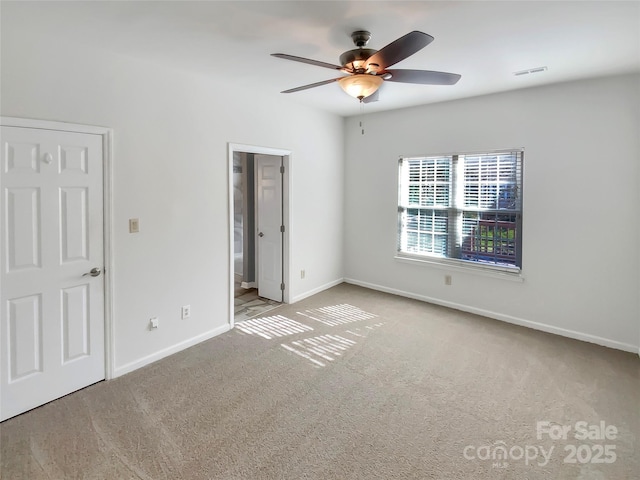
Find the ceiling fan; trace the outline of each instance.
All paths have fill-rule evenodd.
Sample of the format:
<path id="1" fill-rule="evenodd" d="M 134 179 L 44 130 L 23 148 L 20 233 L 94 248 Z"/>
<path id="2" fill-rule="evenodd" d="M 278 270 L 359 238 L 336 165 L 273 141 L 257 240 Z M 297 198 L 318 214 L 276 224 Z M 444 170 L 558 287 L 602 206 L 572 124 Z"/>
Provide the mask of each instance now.
<path id="1" fill-rule="evenodd" d="M 399 38 L 377 51 L 369 48 L 365 48 L 371 37 L 371 33 L 363 30 L 352 32 L 351 37 L 357 48 L 344 52 L 339 59 L 341 66 L 296 56 L 279 53 L 271 54 L 275 57 L 328 68 L 342 72 L 349 75 L 302 86 L 286 90 L 280 93 L 292 93 L 332 83 L 337 81 L 345 92 L 365 103 L 373 102 L 378 100 L 378 90 L 384 81 L 393 82 L 432 85 L 454 85 L 462 76 L 458 74 L 434 71 L 406 69 L 388 69 L 393 65 L 412 55 L 426 46 L 434 40 L 432 36 L 419 31 L 413 31 Z"/>

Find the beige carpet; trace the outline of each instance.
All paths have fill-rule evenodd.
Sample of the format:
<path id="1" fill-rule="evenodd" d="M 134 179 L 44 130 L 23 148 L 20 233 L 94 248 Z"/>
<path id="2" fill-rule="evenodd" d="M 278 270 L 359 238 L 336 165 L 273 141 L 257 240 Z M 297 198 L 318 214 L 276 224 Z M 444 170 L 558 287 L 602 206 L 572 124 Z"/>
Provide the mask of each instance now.
<path id="1" fill-rule="evenodd" d="M 306 300 L 274 310 L 273 315 L 240 323 L 234 330 L 120 378 L 95 385 L 0 424 L 2 479 L 252 479 L 636 479 L 640 474 L 639 451 L 640 362 L 637 356 L 349 285 L 341 285 Z M 576 421 L 599 426 L 601 421 L 617 430 L 614 439 L 576 439 Z M 555 433 L 568 426 L 567 439 L 551 439 L 547 433 L 537 436 L 537 423 Z"/>

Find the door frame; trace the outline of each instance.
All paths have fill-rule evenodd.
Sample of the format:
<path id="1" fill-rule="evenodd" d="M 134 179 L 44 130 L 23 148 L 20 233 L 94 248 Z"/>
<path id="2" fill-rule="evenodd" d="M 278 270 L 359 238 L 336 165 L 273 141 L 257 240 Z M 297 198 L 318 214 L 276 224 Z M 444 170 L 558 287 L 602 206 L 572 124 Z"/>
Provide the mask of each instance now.
<path id="1" fill-rule="evenodd" d="M 285 228 L 283 236 L 283 253 L 282 257 L 283 267 L 283 282 L 285 286 L 283 297 L 284 303 L 290 303 L 291 296 L 290 279 L 290 239 L 291 211 L 290 207 L 291 197 L 290 191 L 291 177 L 291 160 L 292 154 L 291 150 L 233 143 L 228 143 L 228 222 L 229 244 L 228 258 L 229 314 L 229 324 L 233 329 L 234 323 L 234 209 L 233 186 L 233 158 L 235 152 L 259 154 L 279 156 L 283 158 L 284 171 L 282 188 L 283 206 L 283 221 Z"/>
<path id="2" fill-rule="evenodd" d="M 115 367 L 114 328 L 112 315 L 113 309 L 113 270 L 112 213 L 113 209 L 112 172 L 113 148 L 113 129 L 105 127 L 68 123 L 64 122 L 1 116 L 0 125 L 10 127 L 15 127 L 61 131 L 73 133 L 93 134 L 102 136 L 103 188 L 103 227 L 104 285 L 104 302 L 105 376 L 106 381 L 114 378 Z"/>

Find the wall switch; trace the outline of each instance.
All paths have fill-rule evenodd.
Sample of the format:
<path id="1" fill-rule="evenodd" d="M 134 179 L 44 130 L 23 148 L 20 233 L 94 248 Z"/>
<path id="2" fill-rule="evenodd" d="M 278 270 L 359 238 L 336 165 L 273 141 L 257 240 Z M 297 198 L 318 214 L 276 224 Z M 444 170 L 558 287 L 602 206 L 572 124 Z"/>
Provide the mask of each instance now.
<path id="1" fill-rule="evenodd" d="M 186 305 L 181 307 L 181 319 L 186 319 L 190 317 L 190 305 Z"/>
<path id="2" fill-rule="evenodd" d="M 450 275 L 445 275 L 444 281 L 445 285 L 449 285 L 448 286 L 452 285 L 452 276 Z"/>
<path id="3" fill-rule="evenodd" d="M 129 232 L 132 233 L 138 233 L 139 231 L 139 219 L 137 218 L 133 218 L 129 219 Z"/>
<path id="4" fill-rule="evenodd" d="M 159 326 L 159 322 L 158 317 L 152 317 L 150 320 L 150 329 L 157 329 Z"/>
<path id="5" fill-rule="evenodd" d="M 303 279 L 305 278 L 305 270 L 303 270 L 305 269 L 301 270 L 300 274 L 300 278 Z"/>

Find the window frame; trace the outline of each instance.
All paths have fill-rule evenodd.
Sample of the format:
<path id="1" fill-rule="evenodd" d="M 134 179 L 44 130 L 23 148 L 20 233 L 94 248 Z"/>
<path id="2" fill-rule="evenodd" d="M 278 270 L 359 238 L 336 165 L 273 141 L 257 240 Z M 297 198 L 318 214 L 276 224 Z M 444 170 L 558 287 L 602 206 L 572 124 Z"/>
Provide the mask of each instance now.
<path id="1" fill-rule="evenodd" d="M 495 150 L 421 155 L 403 155 L 399 157 L 397 183 L 398 187 L 397 214 L 396 260 L 403 262 L 437 266 L 443 268 L 470 271 L 505 278 L 522 278 L 522 258 L 523 254 L 522 243 L 523 221 L 524 147 Z M 517 154 L 516 184 L 518 189 L 517 198 L 517 208 L 512 209 L 488 208 L 472 208 L 462 205 L 466 183 L 464 178 L 463 165 L 459 163 L 460 157 L 502 155 Z M 453 251 L 460 253 L 464 238 L 461 227 L 465 213 L 473 212 L 514 215 L 515 219 L 515 265 L 484 262 L 447 256 Z M 413 159 L 440 159 L 449 157 L 450 165 L 449 170 L 451 174 L 448 207 L 425 205 L 412 207 L 409 202 L 403 203 L 403 196 L 409 198 L 409 184 L 403 190 L 403 163 Z M 448 213 L 450 222 L 455 222 L 458 227 L 448 227 L 446 232 L 448 237 L 445 255 L 403 251 L 403 214 L 413 208 L 424 210 L 440 210 Z"/>

